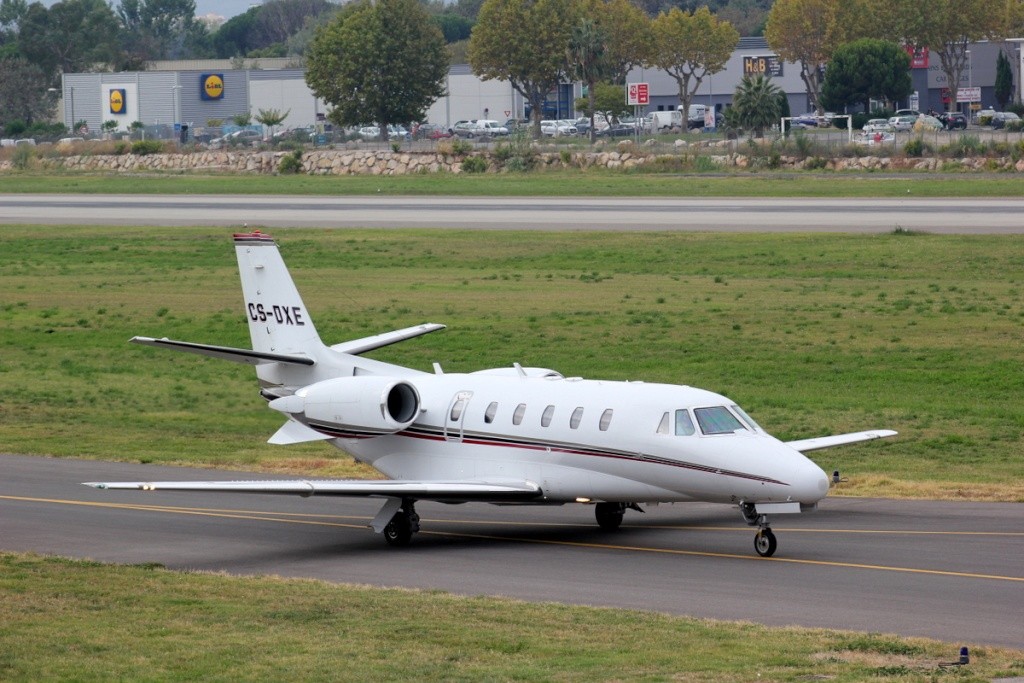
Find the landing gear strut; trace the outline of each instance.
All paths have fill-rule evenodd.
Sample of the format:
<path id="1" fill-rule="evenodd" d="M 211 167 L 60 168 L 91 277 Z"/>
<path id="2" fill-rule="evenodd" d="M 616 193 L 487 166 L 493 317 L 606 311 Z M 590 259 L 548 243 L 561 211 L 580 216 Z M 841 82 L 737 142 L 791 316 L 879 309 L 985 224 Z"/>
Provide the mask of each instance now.
<path id="1" fill-rule="evenodd" d="M 419 516 L 415 511 L 413 500 L 403 500 L 400 507 L 382 531 L 387 544 L 396 547 L 404 547 L 410 544 L 413 534 L 420 529 Z"/>
<path id="2" fill-rule="evenodd" d="M 762 557 L 772 557 L 777 548 L 777 541 L 775 536 L 771 529 L 766 515 L 757 513 L 755 505 L 751 503 L 744 503 L 740 505 L 740 509 L 746 523 L 751 526 L 758 526 L 759 529 L 754 539 L 754 548 L 758 555 Z"/>

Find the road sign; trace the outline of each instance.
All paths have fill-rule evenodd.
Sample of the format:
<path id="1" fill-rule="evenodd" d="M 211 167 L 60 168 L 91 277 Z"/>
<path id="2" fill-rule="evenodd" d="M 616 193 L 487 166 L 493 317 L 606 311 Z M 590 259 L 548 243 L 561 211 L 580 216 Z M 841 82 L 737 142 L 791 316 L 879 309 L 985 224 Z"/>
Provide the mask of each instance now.
<path id="1" fill-rule="evenodd" d="M 981 87 L 968 87 L 966 88 L 958 88 L 957 93 L 957 103 L 970 102 L 980 102 L 981 98 Z"/>
<path id="2" fill-rule="evenodd" d="M 627 83 L 627 105 L 644 106 L 649 104 L 649 83 Z"/>

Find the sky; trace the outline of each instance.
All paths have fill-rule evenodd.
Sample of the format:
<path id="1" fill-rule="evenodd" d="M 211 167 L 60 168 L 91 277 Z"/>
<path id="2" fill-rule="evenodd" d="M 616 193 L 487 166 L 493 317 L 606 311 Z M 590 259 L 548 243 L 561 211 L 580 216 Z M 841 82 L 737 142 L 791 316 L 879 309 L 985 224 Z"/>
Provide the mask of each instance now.
<path id="1" fill-rule="evenodd" d="M 244 12 L 250 7 L 259 3 L 252 0 L 196 0 L 196 16 L 202 16 L 208 14 L 217 14 L 223 16 L 227 19 Z"/>

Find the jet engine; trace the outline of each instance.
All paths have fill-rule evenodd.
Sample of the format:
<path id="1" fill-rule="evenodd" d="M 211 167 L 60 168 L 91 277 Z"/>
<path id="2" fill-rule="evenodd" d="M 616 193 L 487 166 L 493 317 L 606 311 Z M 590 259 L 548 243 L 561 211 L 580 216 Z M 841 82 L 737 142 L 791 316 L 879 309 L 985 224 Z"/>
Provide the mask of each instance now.
<path id="1" fill-rule="evenodd" d="M 270 407 L 285 413 L 319 431 L 339 437 L 365 437 L 395 433 L 407 428 L 414 422 L 420 410 L 420 397 L 414 386 L 406 381 L 384 376 L 360 376 L 330 379 L 301 388 L 293 395 L 270 401 Z"/>

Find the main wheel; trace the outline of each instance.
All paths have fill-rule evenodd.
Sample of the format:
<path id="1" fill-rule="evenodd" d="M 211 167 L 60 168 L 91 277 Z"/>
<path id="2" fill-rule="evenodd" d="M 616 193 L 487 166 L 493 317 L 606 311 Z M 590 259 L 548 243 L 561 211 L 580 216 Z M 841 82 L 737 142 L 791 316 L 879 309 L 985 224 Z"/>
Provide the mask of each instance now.
<path id="1" fill-rule="evenodd" d="M 757 533 L 755 537 L 754 544 L 755 550 L 757 554 L 763 557 L 771 557 L 775 552 L 777 548 L 777 541 L 775 536 L 769 528 L 764 528 Z"/>
<path id="2" fill-rule="evenodd" d="M 404 547 L 409 545 L 412 539 L 413 531 L 409 518 L 403 511 L 399 511 L 384 529 L 383 534 L 388 545 L 395 547 Z"/>
<path id="3" fill-rule="evenodd" d="M 620 503 L 605 503 L 597 503 L 595 507 L 595 517 L 600 528 L 605 531 L 616 531 L 620 526 L 624 516 L 624 505 Z"/>

